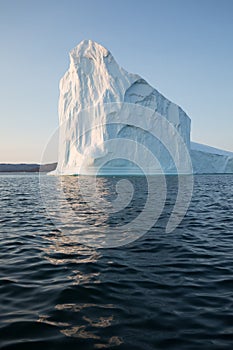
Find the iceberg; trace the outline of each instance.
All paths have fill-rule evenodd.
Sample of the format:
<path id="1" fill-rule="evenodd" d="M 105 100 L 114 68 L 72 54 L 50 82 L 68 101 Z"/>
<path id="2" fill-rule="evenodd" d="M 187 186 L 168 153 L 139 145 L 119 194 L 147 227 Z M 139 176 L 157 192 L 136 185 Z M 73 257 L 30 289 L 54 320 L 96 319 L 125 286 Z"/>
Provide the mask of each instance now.
<path id="1" fill-rule="evenodd" d="M 170 101 L 138 75 L 130 73 L 120 67 L 108 49 L 91 40 L 84 40 L 70 52 L 70 66 L 60 82 L 59 115 L 59 147 L 57 168 L 52 174 L 60 175 L 83 174 L 90 174 L 97 169 L 100 174 L 138 174 L 142 171 L 149 174 L 160 173 L 170 174 L 179 173 L 233 173 L 233 153 L 227 152 L 190 142 L 190 134 L 191 120 L 181 107 Z"/>
<path id="2" fill-rule="evenodd" d="M 193 142 L 191 142 L 191 148 L 190 152 L 192 161 L 193 169 L 194 174 L 216 174 L 233 173 L 233 153 L 205 145 Z"/>

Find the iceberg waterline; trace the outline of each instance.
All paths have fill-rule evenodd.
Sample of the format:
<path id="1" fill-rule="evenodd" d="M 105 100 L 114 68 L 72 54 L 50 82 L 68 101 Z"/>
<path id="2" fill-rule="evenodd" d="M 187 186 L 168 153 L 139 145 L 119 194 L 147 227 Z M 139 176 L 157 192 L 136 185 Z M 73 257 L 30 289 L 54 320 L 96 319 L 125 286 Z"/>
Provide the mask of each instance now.
<path id="1" fill-rule="evenodd" d="M 60 132 L 59 141 L 58 164 L 56 170 L 51 174 L 84 174 L 93 173 L 97 170 L 102 174 L 137 174 L 142 171 L 149 174 L 160 173 L 170 174 L 178 172 L 211 173 L 233 173 L 233 153 L 220 150 L 190 142 L 190 132 L 191 120 L 181 107 L 170 101 L 138 75 L 129 73 L 119 66 L 110 52 L 98 43 L 90 40 L 84 40 L 70 52 L 70 65 L 68 70 L 60 81 L 59 118 Z M 193 166 L 190 166 L 189 157 Z"/>

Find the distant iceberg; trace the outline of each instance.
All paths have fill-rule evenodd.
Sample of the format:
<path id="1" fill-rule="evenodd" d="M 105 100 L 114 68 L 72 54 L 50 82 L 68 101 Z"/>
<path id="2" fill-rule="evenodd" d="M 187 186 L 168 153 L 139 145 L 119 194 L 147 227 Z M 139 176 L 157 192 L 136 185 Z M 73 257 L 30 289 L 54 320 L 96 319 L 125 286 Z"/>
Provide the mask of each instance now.
<path id="1" fill-rule="evenodd" d="M 190 132 L 191 120 L 182 108 L 170 101 L 138 75 L 129 73 L 119 66 L 109 51 L 98 43 L 90 40 L 84 40 L 70 52 L 70 67 L 60 82 L 59 117 L 60 128 L 58 162 L 57 168 L 52 174 L 62 175 L 67 174 L 81 174 L 92 173 L 97 167 L 101 174 L 138 174 L 142 170 L 147 173 L 152 174 L 162 172 L 166 174 L 181 173 L 233 173 L 233 153 L 227 152 L 210 147 L 190 142 Z M 153 161 L 153 157 L 157 159 L 157 163 Z M 192 159 L 190 166 L 188 158 Z"/>

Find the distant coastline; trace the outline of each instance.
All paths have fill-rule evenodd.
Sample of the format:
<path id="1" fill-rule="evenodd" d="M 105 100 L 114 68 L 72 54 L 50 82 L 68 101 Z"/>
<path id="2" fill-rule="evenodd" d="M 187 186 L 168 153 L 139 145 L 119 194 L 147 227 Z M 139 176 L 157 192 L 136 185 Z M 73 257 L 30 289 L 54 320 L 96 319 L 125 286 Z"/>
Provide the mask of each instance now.
<path id="1" fill-rule="evenodd" d="M 30 164 L 24 163 L 14 164 L 0 163 L 0 172 L 48 172 L 52 171 L 56 169 L 57 163 L 41 164 Z"/>

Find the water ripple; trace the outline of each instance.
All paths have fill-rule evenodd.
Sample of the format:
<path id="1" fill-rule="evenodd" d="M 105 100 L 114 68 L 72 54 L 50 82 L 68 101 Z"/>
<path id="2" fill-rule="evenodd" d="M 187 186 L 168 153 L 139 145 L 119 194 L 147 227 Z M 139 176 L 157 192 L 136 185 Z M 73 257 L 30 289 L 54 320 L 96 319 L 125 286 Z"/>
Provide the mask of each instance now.
<path id="1" fill-rule="evenodd" d="M 44 347 L 48 349 L 103 349 L 108 348 L 127 349 L 180 349 L 208 349 L 232 349 L 233 329 L 233 258 L 232 253 L 233 231 L 233 179 L 232 175 L 220 176 L 197 176 L 195 180 L 194 196 L 189 211 L 179 227 L 172 234 L 165 234 L 165 229 L 174 198 L 173 194 L 167 200 L 167 205 L 158 222 L 147 234 L 128 246 L 103 250 L 91 249 L 75 243 L 71 236 L 58 231 L 47 216 L 39 192 L 38 176 L 33 175 L 0 175 L 1 198 L 0 203 L 1 214 L 0 221 L 0 258 L 1 262 L 0 279 L 0 349 L 40 349 Z M 140 177 L 135 180 L 142 191 L 134 201 L 128 213 L 123 213 L 112 220 L 95 214 L 89 209 L 85 212 L 83 203 L 76 203 L 71 184 L 75 185 L 76 179 L 68 177 L 63 180 L 68 189 L 69 199 L 76 206 L 82 207 L 81 224 L 85 226 L 85 220 L 92 222 L 97 227 L 127 221 L 140 210 L 143 199 L 143 188 L 140 184 Z M 111 177 L 100 180 L 104 187 L 103 193 L 110 195 L 109 189 L 114 188 L 114 181 Z"/>

